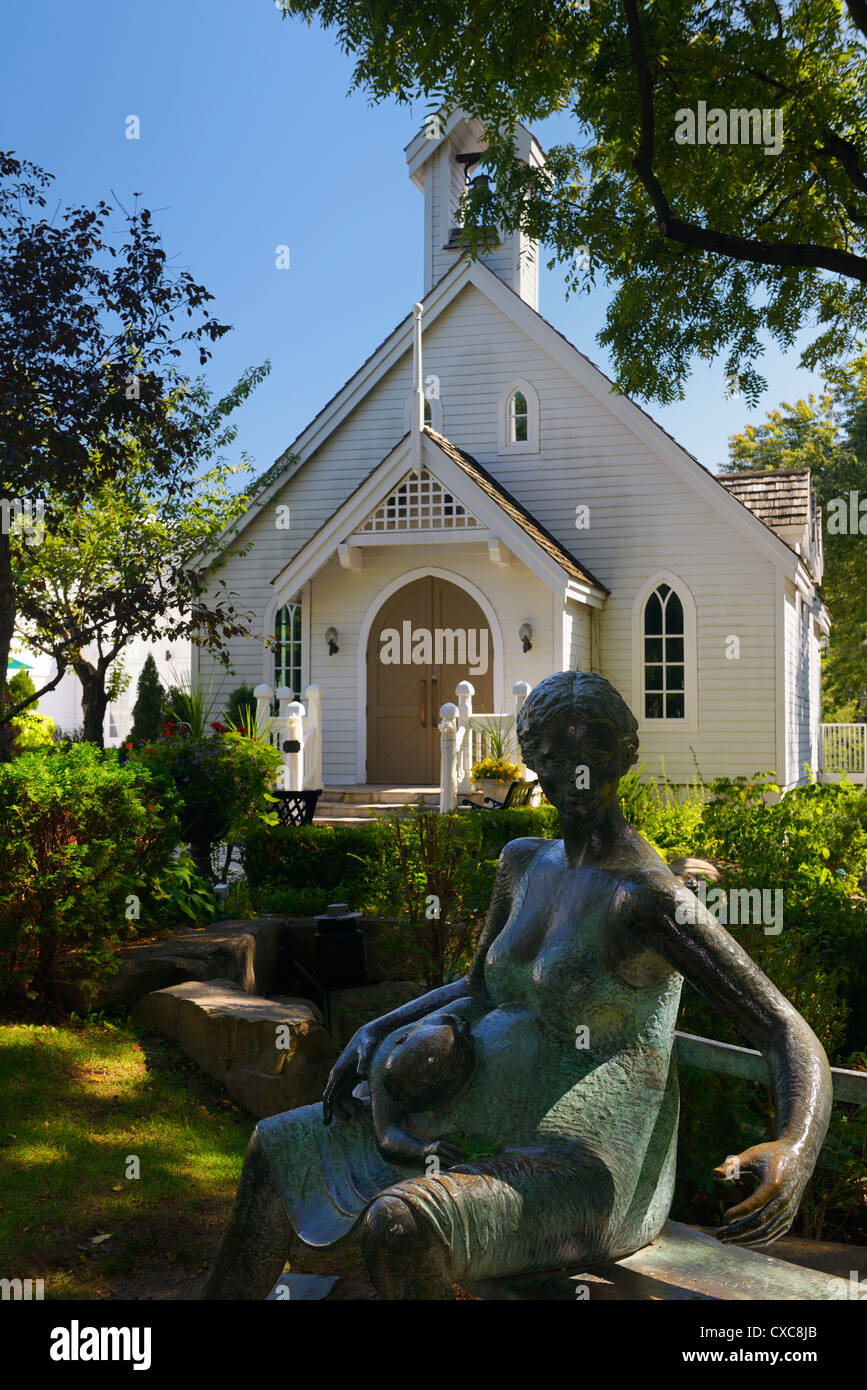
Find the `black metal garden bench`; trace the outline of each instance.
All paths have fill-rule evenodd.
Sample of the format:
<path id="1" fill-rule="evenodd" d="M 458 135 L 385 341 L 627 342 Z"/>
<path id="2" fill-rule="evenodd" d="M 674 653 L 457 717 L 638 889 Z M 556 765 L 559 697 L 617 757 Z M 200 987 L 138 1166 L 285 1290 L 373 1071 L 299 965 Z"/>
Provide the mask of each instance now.
<path id="1" fill-rule="evenodd" d="M 499 801 L 489 796 L 485 796 L 482 803 L 475 802 L 468 798 L 463 798 L 460 806 L 478 810 L 499 811 L 514 809 L 530 805 L 533 792 L 538 784 L 536 780 L 528 782 L 522 781 L 514 781 L 510 784 L 504 801 Z"/>

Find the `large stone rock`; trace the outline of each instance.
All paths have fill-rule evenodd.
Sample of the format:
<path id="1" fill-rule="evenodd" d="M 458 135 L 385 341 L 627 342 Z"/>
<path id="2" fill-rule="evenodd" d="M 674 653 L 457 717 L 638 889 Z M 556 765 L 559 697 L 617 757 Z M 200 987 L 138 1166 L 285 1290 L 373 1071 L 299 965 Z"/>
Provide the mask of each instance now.
<path id="1" fill-rule="evenodd" d="M 210 927 L 180 931 L 156 943 L 132 944 L 118 950 L 118 971 L 100 978 L 83 977 L 78 973 L 75 955 L 63 957 L 51 975 L 51 990 L 63 1005 L 82 1014 L 90 1010 L 131 1009 L 139 999 L 154 991 L 189 981 L 228 980 L 238 984 L 246 993 L 266 993 L 272 986 L 278 950 L 289 923 L 279 915 L 246 920 L 220 922 Z"/>
<path id="2" fill-rule="evenodd" d="M 170 1035 L 200 1067 L 222 1083 L 238 1102 L 260 1118 L 319 1100 L 338 1049 L 323 1025 L 321 1013 L 312 1002 L 301 999 L 268 999 L 249 995 L 237 984 L 224 979 L 179 984 L 147 994 L 133 1009 L 133 1018 L 140 1026 Z"/>
<path id="3" fill-rule="evenodd" d="M 292 973 L 291 960 L 296 958 L 308 971 L 313 969 L 313 942 L 317 919 L 272 915 L 252 919 L 221 922 L 204 928 L 179 930 L 159 942 L 132 943 L 117 951 L 118 971 L 98 978 L 80 975 L 74 952 L 60 959 L 50 975 L 50 987 L 55 998 L 64 1006 L 75 1011 L 129 1009 L 150 992 L 188 981 L 221 979 L 236 982 L 248 993 L 270 995 L 284 991 L 295 993 L 303 981 L 299 974 L 291 985 L 285 981 Z M 358 922 L 365 936 L 368 970 L 373 978 L 391 978 L 394 972 L 387 954 L 380 958 L 378 939 L 381 928 L 394 926 L 388 919 L 363 918 Z"/>

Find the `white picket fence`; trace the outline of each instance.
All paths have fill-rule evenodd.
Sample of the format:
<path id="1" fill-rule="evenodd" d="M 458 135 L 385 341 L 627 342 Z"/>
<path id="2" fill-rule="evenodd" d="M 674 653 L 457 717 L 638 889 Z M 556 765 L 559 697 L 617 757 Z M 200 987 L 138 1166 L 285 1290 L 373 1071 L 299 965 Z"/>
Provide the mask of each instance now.
<path id="1" fill-rule="evenodd" d="M 470 681 L 461 681 L 456 688 L 458 704 L 446 703 L 439 710 L 439 731 L 441 736 L 440 809 L 443 813 L 455 809 L 458 794 L 471 790 L 470 769 L 475 763 L 490 754 L 492 729 L 495 733 L 511 734 L 511 747 L 506 755 L 518 765 L 518 780 L 533 780 L 522 761 L 514 730 L 517 715 L 532 687 L 522 680 L 513 686 L 514 708 L 512 712 L 473 712 L 472 701 L 475 691 Z"/>
<path id="2" fill-rule="evenodd" d="M 839 781 L 844 773 L 854 782 L 863 781 L 867 787 L 867 724 L 849 724 L 831 723 L 821 725 L 821 743 L 820 778 L 830 781 Z"/>
<path id="3" fill-rule="evenodd" d="M 278 779 L 278 787 L 282 790 L 292 791 L 322 789 L 323 785 L 322 774 L 322 734 L 321 691 L 317 685 L 310 685 L 303 694 L 306 705 L 294 699 L 294 692 L 284 686 L 277 690 L 276 697 L 279 703 L 279 712 L 275 717 L 270 712 L 275 693 L 272 687 L 262 683 L 254 689 L 258 725 L 266 730 L 268 742 L 281 748 L 283 759 L 282 775 Z M 285 742 L 294 742 L 299 745 L 297 751 L 282 751 Z"/>

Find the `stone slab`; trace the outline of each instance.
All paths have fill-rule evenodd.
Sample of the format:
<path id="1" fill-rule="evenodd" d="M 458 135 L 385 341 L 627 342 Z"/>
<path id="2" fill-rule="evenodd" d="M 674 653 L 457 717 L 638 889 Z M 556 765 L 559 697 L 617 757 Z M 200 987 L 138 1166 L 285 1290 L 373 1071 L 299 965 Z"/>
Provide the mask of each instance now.
<path id="1" fill-rule="evenodd" d="M 74 954 L 62 958 L 51 975 L 51 989 L 60 1002 L 77 1012 L 132 1007 L 148 993 L 188 981 L 222 979 L 237 983 L 247 994 L 266 993 L 272 984 L 278 949 L 286 933 L 289 920 L 277 915 L 212 924 L 208 927 L 178 931 L 160 941 L 126 946 L 117 952 L 118 970 L 99 979 L 79 978 Z"/>
<path id="2" fill-rule="evenodd" d="M 150 993 L 135 1006 L 132 1017 L 140 1025 L 173 1037 L 187 1054 L 210 1075 L 224 1084 L 231 1095 L 259 1119 L 319 1100 L 338 1051 L 315 1004 L 305 999 L 269 999 L 250 995 L 230 980 L 188 982 Z"/>
<path id="3" fill-rule="evenodd" d="M 484 1300 L 607 1301 L 813 1301 L 836 1300 L 848 1297 L 841 1281 L 825 1272 L 795 1265 L 743 1247 L 722 1244 L 713 1236 L 676 1222 L 668 1221 L 659 1237 L 644 1249 L 614 1264 L 581 1271 L 557 1271 L 497 1280 L 463 1282 L 467 1291 Z"/>

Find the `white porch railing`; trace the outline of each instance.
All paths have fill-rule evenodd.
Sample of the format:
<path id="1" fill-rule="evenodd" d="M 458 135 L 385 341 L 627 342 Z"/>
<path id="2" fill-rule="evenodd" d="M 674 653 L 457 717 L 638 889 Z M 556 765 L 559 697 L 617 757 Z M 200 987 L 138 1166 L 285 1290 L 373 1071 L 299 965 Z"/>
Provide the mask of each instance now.
<path id="1" fill-rule="evenodd" d="M 259 727 L 265 728 L 269 743 L 280 747 L 283 755 L 283 766 L 279 769 L 277 785 L 280 790 L 291 791 L 322 789 L 322 725 L 320 688 L 315 685 L 309 686 L 304 693 L 307 706 L 293 699 L 293 692 L 284 686 L 277 690 L 276 697 L 279 702 L 278 716 L 271 715 L 271 704 L 275 693 L 269 685 L 261 684 L 254 689 Z M 297 744 L 297 749 L 288 751 L 282 747 L 286 742 Z"/>
<path id="2" fill-rule="evenodd" d="M 469 681 L 461 681 L 455 689 L 459 704 L 445 703 L 439 711 L 441 743 L 440 812 L 455 810 L 458 792 L 468 792 L 470 788 L 470 769 L 476 762 L 490 754 L 492 732 L 506 734 L 513 730 L 517 715 L 532 687 L 522 680 L 513 686 L 514 712 L 474 713 L 472 706 L 474 688 Z M 519 780 L 530 780 L 521 757 L 516 735 L 513 739 L 514 751 L 510 759 L 517 763 Z"/>
<path id="3" fill-rule="evenodd" d="M 844 773 L 854 782 L 863 781 L 867 786 L 867 724 L 844 724 L 821 724 L 820 761 L 820 776 L 829 781 L 839 781 Z"/>

